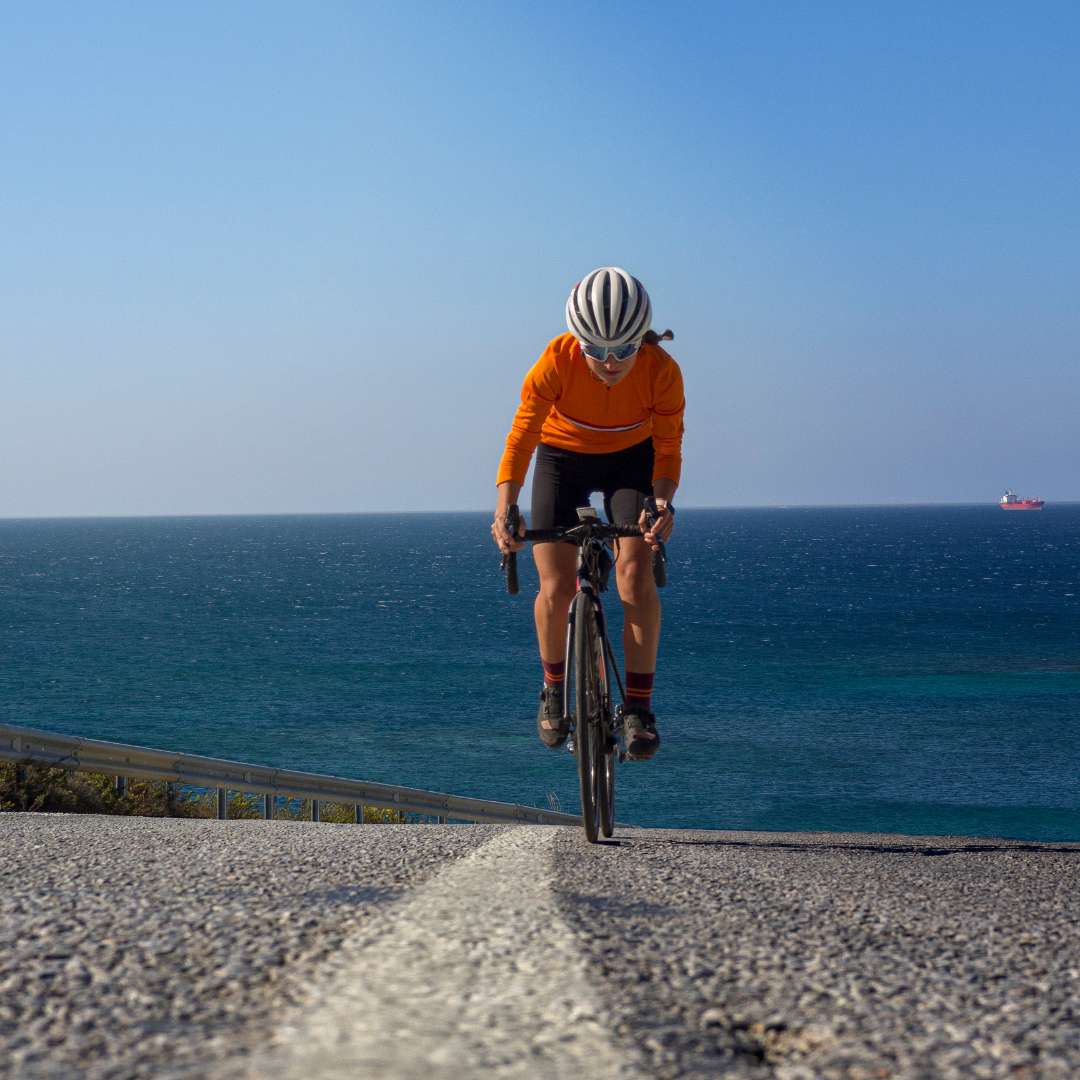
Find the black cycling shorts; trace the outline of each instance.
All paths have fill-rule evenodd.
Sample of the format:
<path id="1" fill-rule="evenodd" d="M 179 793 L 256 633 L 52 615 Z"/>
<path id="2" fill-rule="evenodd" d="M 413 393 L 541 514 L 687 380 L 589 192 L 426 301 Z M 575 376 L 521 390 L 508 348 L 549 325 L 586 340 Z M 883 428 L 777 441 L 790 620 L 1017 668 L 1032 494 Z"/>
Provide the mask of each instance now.
<path id="1" fill-rule="evenodd" d="M 645 499 L 652 494 L 652 477 L 654 461 L 654 449 L 651 437 L 625 450 L 611 453 L 588 454 L 564 450 L 542 443 L 537 447 L 532 486 L 532 507 L 529 527 L 536 530 L 578 525 L 577 508 L 589 505 L 593 492 L 603 492 L 605 514 L 613 524 L 637 525 Z"/>

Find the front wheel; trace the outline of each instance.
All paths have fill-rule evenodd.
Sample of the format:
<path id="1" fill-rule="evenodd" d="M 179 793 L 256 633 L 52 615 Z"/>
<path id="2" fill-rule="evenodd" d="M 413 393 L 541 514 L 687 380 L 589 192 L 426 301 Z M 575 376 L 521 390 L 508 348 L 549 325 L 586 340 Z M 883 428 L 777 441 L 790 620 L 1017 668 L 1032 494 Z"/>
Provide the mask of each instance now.
<path id="1" fill-rule="evenodd" d="M 598 801 L 599 805 L 600 831 L 605 838 L 610 838 L 613 833 L 615 821 L 614 799 L 615 791 L 615 778 L 614 774 L 616 747 L 613 739 L 598 723 L 597 728 L 601 734 L 602 755 L 598 769 L 599 785 Z"/>
<path id="2" fill-rule="evenodd" d="M 578 763 L 583 823 L 587 839 L 591 844 L 596 842 L 601 828 L 603 807 L 601 774 L 604 768 L 606 734 L 602 728 L 603 704 L 599 664 L 603 663 L 594 600 L 587 594 L 579 591 L 574 599 L 571 611 L 571 643 L 568 678 L 572 680 L 574 695 L 576 736 L 575 743 Z"/>
<path id="3" fill-rule="evenodd" d="M 615 766 L 617 751 L 616 735 L 612 724 L 611 705 L 607 674 L 607 666 L 602 657 L 596 665 L 600 687 L 601 712 L 595 727 L 598 733 L 598 743 L 600 755 L 598 770 L 598 798 L 601 834 L 607 839 L 613 835 L 615 820 Z M 597 643 L 600 650 L 604 650 L 604 641 L 600 637 Z"/>

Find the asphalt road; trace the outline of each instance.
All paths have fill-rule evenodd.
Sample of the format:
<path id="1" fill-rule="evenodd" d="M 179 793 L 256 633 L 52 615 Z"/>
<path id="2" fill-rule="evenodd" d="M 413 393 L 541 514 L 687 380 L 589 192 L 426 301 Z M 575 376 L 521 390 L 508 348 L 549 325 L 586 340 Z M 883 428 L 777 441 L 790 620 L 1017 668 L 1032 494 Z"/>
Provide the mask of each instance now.
<path id="1" fill-rule="evenodd" d="M 0 818 L 0 1077 L 469 1077 L 732 1077 L 825 1078 L 1076 1077 L 1080 1066 L 1080 845 L 840 834 L 765 834 L 629 830 L 610 845 L 590 847 L 577 830 L 475 826 L 349 826 L 280 822 L 218 822 L 4 814 Z"/>

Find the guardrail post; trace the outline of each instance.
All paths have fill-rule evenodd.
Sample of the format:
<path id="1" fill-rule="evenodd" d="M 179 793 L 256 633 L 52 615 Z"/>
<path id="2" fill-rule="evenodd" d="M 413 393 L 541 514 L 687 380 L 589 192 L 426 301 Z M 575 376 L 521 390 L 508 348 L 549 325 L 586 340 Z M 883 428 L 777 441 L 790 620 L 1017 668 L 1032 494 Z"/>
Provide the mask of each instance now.
<path id="1" fill-rule="evenodd" d="M 117 796 L 121 798 L 125 797 L 127 793 L 128 782 L 126 776 L 117 775 L 114 779 L 114 789 Z"/>
<path id="2" fill-rule="evenodd" d="M 356 803 L 354 806 L 354 822 L 357 824 L 363 824 L 364 818 L 364 809 L 362 804 Z"/>
<path id="3" fill-rule="evenodd" d="M 313 799 L 311 803 L 311 820 L 318 823 L 321 819 L 320 812 L 320 800 Z"/>
<path id="4" fill-rule="evenodd" d="M 262 818 L 272 820 L 274 816 L 274 810 L 275 796 L 268 794 L 264 794 L 262 800 Z"/>
<path id="5" fill-rule="evenodd" d="M 223 788 L 217 788 L 217 819 L 226 821 L 228 808 L 227 789 Z"/>

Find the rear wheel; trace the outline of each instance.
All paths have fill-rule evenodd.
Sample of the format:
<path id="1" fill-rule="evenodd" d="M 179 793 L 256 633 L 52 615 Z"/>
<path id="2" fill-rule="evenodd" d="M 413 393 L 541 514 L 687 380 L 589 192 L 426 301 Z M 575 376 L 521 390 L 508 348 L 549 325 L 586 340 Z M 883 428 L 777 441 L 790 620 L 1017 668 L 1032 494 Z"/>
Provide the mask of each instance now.
<path id="1" fill-rule="evenodd" d="M 573 601 L 572 614 L 572 680 L 574 693 L 576 734 L 575 743 L 578 763 L 583 824 L 588 842 L 596 843 L 601 825 L 600 775 L 604 762 L 604 735 L 599 722 L 602 710 L 597 660 L 598 655 L 596 618 L 593 600 L 585 592 L 578 592 Z"/>

